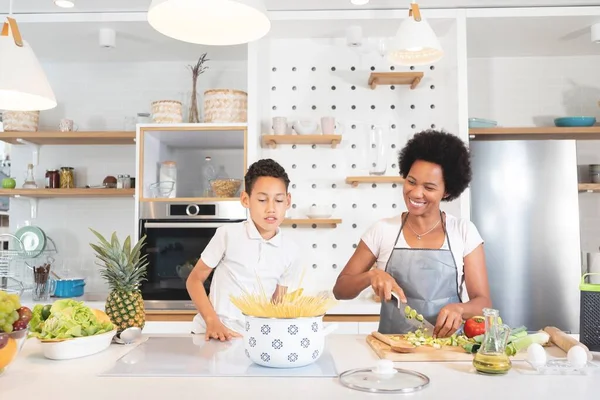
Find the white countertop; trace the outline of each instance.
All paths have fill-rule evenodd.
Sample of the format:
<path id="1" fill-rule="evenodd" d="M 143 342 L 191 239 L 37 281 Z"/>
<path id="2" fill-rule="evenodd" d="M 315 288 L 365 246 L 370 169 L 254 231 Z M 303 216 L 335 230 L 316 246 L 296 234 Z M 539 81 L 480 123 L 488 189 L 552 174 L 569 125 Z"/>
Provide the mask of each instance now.
<path id="1" fill-rule="evenodd" d="M 221 377 L 199 378 L 117 378 L 96 376 L 113 366 L 116 360 L 133 348 L 113 344 L 104 352 L 84 358 L 65 361 L 54 361 L 44 358 L 38 342 L 33 339 L 26 343 L 19 357 L 0 379 L 1 399 L 31 399 L 37 397 L 32 393 L 39 393 L 40 398 L 67 400 L 120 398 L 155 399 L 167 399 L 177 396 L 177 400 L 194 399 L 278 399 L 358 399 L 403 397 L 399 395 L 368 394 L 343 387 L 336 378 L 231 378 Z M 471 363 L 414 363 L 396 363 L 397 367 L 415 370 L 428 376 L 432 382 L 424 390 L 410 395 L 410 399 L 472 399 L 476 400 L 539 399 L 595 399 L 600 391 L 600 376 L 543 376 L 525 375 L 517 370 L 528 365 L 523 362 L 513 362 L 513 369 L 505 376 L 483 376 L 475 373 Z M 333 335 L 327 338 L 327 347 L 333 356 L 339 372 L 355 368 L 371 367 L 378 359 L 366 343 L 364 335 Z M 596 353 L 595 362 L 600 362 L 600 357 Z"/>

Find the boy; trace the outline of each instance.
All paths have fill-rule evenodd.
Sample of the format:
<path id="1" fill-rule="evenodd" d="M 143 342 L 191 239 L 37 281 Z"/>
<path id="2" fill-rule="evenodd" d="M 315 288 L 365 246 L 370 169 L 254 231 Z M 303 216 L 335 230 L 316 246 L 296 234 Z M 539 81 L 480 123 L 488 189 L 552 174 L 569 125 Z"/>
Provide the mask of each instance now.
<path id="1" fill-rule="evenodd" d="M 205 340 L 215 339 L 226 341 L 234 337 L 239 337 L 244 327 L 244 315 L 230 302 L 229 295 L 237 296 L 243 293 L 241 286 L 248 292 L 257 291 L 257 275 L 266 291 L 275 301 L 285 294 L 297 270 L 297 246 L 284 238 L 279 228 L 291 203 L 291 196 L 288 190 L 290 180 L 283 167 L 271 159 L 261 159 L 250 166 L 245 177 L 245 190 L 241 195 L 242 205 L 249 210 L 250 218 L 246 221 L 219 227 L 187 279 L 186 286 L 191 298 L 199 312 L 194 319 L 192 332 L 197 333 L 205 333 Z M 210 299 L 206 293 L 203 283 L 216 266 L 210 289 Z"/>

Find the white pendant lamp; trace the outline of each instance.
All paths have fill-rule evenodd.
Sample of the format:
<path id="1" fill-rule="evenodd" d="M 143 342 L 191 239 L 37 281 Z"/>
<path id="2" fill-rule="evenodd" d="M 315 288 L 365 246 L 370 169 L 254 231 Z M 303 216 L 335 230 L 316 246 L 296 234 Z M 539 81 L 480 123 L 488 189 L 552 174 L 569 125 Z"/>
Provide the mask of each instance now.
<path id="1" fill-rule="evenodd" d="M 401 23 L 396 35 L 394 44 L 388 54 L 388 60 L 392 63 L 399 65 L 422 65 L 435 63 L 441 59 L 444 53 L 438 38 L 433 30 L 427 22 L 421 15 L 418 4 L 413 0 L 411 4 L 411 8 L 409 12 L 409 18 L 404 19 Z"/>
<path id="2" fill-rule="evenodd" d="M 178 40 L 197 44 L 212 45 L 233 45 L 247 43 L 261 38 L 269 32 L 271 24 L 266 12 L 266 8 L 263 0 L 153 0 L 150 6 L 147 17 L 150 25 L 160 33 Z"/>
<path id="3" fill-rule="evenodd" d="M 15 19 L 7 16 L 7 22 L 4 23 L 0 37 L 0 54 L 2 58 L 0 65 L 0 109 L 18 111 L 35 111 L 51 109 L 58 105 L 52 89 L 42 68 L 32 49 L 26 41 L 22 39 L 20 32 Z M 12 16 L 12 6 L 10 14 Z"/>

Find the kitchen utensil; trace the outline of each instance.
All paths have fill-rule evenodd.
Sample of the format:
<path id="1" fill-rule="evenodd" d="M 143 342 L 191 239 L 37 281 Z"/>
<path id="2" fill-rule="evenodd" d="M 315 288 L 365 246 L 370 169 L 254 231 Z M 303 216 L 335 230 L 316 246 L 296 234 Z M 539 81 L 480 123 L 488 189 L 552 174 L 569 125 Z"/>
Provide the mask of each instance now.
<path id="1" fill-rule="evenodd" d="M 567 117 L 557 118 L 554 120 L 555 126 L 560 127 L 586 127 L 593 126 L 596 122 L 596 118 L 591 116 L 574 116 L 572 117 Z"/>
<path id="2" fill-rule="evenodd" d="M 417 329 L 421 330 L 424 336 L 431 337 L 434 331 L 434 327 L 429 321 L 419 314 L 407 304 L 402 303 L 399 297 L 396 293 L 392 292 L 392 297 L 396 298 L 398 304 L 398 308 L 401 314 L 407 321 L 410 324 Z M 416 319 L 420 316 L 420 320 Z M 415 317 L 411 317 L 412 314 Z"/>
<path id="3" fill-rule="evenodd" d="M 139 340 L 142 336 L 142 330 L 138 327 L 130 327 L 122 331 L 120 335 L 115 335 L 113 339 L 116 343 L 128 345 L 128 344 L 132 344 Z"/>
<path id="4" fill-rule="evenodd" d="M 301 367 L 314 363 L 323 354 L 325 337 L 337 328 L 337 324 L 333 323 L 324 329 L 323 324 L 323 316 L 299 318 L 260 318 L 246 315 L 246 323 L 243 338 L 247 356 L 256 364 L 268 367 L 285 368 Z"/>
<path id="5" fill-rule="evenodd" d="M 36 226 L 30 225 L 19 228 L 15 233 L 15 236 L 20 242 L 24 251 L 27 252 L 28 257 L 34 258 L 43 252 L 46 246 L 46 236 L 43 230 Z"/>
<path id="6" fill-rule="evenodd" d="M 587 360 L 592 362 L 593 356 L 587 346 L 586 346 L 576 339 L 568 335 L 556 327 L 549 326 L 542 329 L 550 335 L 550 341 L 560 348 L 566 353 L 574 346 L 581 346 L 585 351 L 587 355 Z"/>
<path id="7" fill-rule="evenodd" d="M 86 284 L 84 278 L 69 278 L 67 279 L 58 279 L 54 280 L 55 286 L 53 293 L 54 297 L 66 298 L 79 297 L 83 295 L 84 291 L 84 287 Z"/>
<path id="8" fill-rule="evenodd" d="M 312 205 L 309 209 L 307 215 L 309 218 L 320 219 L 325 219 L 331 217 L 332 213 L 332 210 L 330 206 L 322 206 Z"/>
<path id="9" fill-rule="evenodd" d="M 582 275 L 580 286 L 580 341 L 594 351 L 600 351 L 600 335 L 597 334 L 600 332 L 600 283 L 593 282 L 587 283 L 585 281 L 586 277 L 600 277 L 600 272 L 589 272 Z M 588 270 L 593 267 L 588 264 Z"/>
<path id="10" fill-rule="evenodd" d="M 493 120 L 486 119 L 480 118 L 469 118 L 468 123 L 469 128 L 489 128 L 496 127 L 497 125 L 497 121 Z"/>
<path id="11" fill-rule="evenodd" d="M 355 369 L 343 372 L 339 377 L 341 384 L 351 389 L 372 393 L 412 393 L 426 388 L 430 384 L 430 379 L 424 374 L 414 371 L 394 367 L 393 362 L 389 360 L 379 360 L 375 366 L 376 367 Z"/>

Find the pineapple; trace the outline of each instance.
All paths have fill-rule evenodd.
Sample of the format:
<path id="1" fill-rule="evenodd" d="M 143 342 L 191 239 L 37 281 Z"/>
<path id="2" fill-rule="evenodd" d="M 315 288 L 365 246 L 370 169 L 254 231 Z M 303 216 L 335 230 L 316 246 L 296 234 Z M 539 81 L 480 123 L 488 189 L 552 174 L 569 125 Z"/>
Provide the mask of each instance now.
<path id="1" fill-rule="evenodd" d="M 96 257 L 101 261 L 98 265 L 102 266 L 101 276 L 106 279 L 111 290 L 106 300 L 105 309 L 107 315 L 118 330 L 118 335 L 128 327 L 138 327 L 143 329 L 145 322 L 145 314 L 143 298 L 139 286 L 145 278 L 147 265 L 146 256 L 140 257 L 140 251 L 147 237 L 142 237 L 135 246 L 131 249 L 131 238 L 127 237 L 122 248 L 115 233 L 112 234 L 110 242 L 105 239 L 102 235 L 92 229 L 90 229 L 99 240 L 99 244 L 89 244 L 96 253 Z"/>

